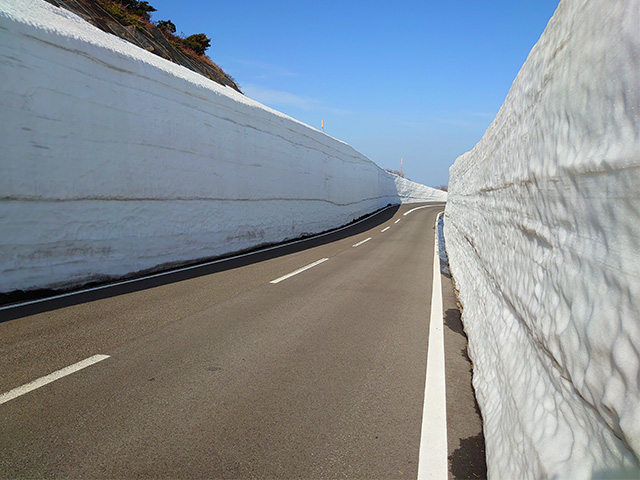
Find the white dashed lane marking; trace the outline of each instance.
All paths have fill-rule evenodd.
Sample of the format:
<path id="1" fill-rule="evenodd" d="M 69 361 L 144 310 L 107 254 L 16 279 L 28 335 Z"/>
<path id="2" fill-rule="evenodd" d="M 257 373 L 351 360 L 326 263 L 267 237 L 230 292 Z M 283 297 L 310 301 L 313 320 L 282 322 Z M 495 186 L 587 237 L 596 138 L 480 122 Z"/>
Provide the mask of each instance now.
<path id="1" fill-rule="evenodd" d="M 368 238 L 357 243 L 351 246 L 353 247 L 357 247 L 367 242 L 373 238 L 371 237 Z"/>
<path id="2" fill-rule="evenodd" d="M 404 213 L 403 216 L 405 216 L 417 210 L 419 210 L 425 208 L 429 208 L 432 206 L 430 205 L 424 205 L 426 206 L 422 206 L 414 208 Z"/>
<path id="3" fill-rule="evenodd" d="M 272 284 L 276 284 L 293 276 L 303 272 L 324 262 L 328 260 L 328 258 L 324 258 L 319 260 L 285 275 L 269 282 Z"/>
<path id="4" fill-rule="evenodd" d="M 107 355 L 98 354 L 76 363 L 72 365 L 68 366 L 16 388 L 0 395 L 0 405 L 18 397 L 55 381 L 76 372 L 110 357 Z"/>

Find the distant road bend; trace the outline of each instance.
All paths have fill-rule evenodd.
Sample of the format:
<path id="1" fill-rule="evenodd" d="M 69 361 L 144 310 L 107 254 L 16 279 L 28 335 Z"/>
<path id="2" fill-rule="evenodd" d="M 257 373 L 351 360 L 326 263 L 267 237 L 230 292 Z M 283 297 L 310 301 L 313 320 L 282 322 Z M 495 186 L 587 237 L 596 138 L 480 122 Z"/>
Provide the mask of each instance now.
<path id="1" fill-rule="evenodd" d="M 435 217 L 444 205 L 411 205 L 389 208 L 341 231 L 238 258 L 143 281 L 142 286 L 123 285 L 112 291 L 95 291 L 0 312 L 0 349 L 0 478 L 39 478 L 417 478 L 432 288 Z"/>

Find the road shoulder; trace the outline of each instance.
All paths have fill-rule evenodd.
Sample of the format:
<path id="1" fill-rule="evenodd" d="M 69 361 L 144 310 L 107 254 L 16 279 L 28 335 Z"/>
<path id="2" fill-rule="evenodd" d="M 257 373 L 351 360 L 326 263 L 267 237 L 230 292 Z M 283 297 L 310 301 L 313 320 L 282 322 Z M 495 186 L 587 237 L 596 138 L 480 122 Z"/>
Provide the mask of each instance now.
<path id="1" fill-rule="evenodd" d="M 463 328 L 460 311 L 457 305 L 451 277 L 447 274 L 441 274 L 443 301 L 444 340 L 445 350 L 446 380 L 447 424 L 449 479 L 466 479 L 487 478 L 487 470 L 485 456 L 485 445 L 480 411 L 477 404 L 472 384 L 472 364 L 467 352 L 467 338 Z"/>

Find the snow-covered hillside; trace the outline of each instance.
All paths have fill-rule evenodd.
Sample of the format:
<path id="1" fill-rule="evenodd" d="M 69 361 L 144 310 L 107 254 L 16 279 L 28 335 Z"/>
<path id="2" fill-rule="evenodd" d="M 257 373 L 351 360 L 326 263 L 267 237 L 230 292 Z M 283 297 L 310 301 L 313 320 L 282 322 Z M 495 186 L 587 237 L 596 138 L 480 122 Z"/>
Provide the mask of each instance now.
<path id="1" fill-rule="evenodd" d="M 3 140 L 0 168 L 0 293 L 20 289 L 67 286 L 101 278 L 120 276 L 160 265 L 216 256 L 334 228 L 392 203 L 435 199 L 436 191 L 414 184 L 398 193 L 394 178 L 348 145 L 187 70 L 99 30 L 74 15 L 40 0 L 0 0 L 0 60 L 2 76 L 0 87 L 0 128 Z"/>
<path id="2" fill-rule="evenodd" d="M 474 384 L 483 416 L 490 478 L 639 478 L 640 428 L 640 2 L 633 0 L 598 1 L 563 0 L 517 77 L 497 117 L 474 149 L 457 159 L 450 171 L 449 199 L 446 209 L 445 232 L 451 268 L 459 290 L 474 369 Z"/>

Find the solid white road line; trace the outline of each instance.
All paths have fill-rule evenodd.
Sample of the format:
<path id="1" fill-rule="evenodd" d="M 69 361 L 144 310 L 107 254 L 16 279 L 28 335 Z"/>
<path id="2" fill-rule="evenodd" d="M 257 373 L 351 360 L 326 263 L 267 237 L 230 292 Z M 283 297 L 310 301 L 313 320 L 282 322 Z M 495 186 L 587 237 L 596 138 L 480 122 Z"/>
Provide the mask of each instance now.
<path id="1" fill-rule="evenodd" d="M 446 392 L 443 329 L 443 313 L 437 230 L 437 219 L 434 250 L 433 284 L 428 349 L 427 365 L 424 404 L 418 468 L 418 480 L 431 479 L 446 479 L 448 475 L 447 453 Z"/>
<path id="2" fill-rule="evenodd" d="M 291 277 L 309 269 L 322 263 L 328 260 L 328 258 L 324 258 L 319 260 L 292 272 L 288 274 L 271 281 L 269 282 L 272 284 L 276 284 Z"/>
<path id="3" fill-rule="evenodd" d="M 57 380 L 108 358 L 110 358 L 109 355 L 104 355 L 98 354 L 74 364 L 63 368 L 47 375 L 2 394 L 0 394 L 0 404 L 2 404 Z"/>
<path id="4" fill-rule="evenodd" d="M 417 210 L 419 210 L 425 208 L 429 208 L 433 206 L 434 205 L 424 205 L 426 206 L 422 206 L 414 208 L 404 213 L 403 216 L 405 216 Z"/>
<path id="5" fill-rule="evenodd" d="M 380 231 L 383 232 L 384 232 L 390 229 L 391 227 L 389 226 Z"/>
<path id="6" fill-rule="evenodd" d="M 370 237 L 363 240 L 351 246 L 353 247 L 357 247 L 367 242 L 373 238 L 371 237 Z"/>
<path id="7" fill-rule="evenodd" d="M 165 276 L 171 274 L 216 264 L 277 249 L 307 241 L 314 238 L 318 238 L 344 230 L 363 222 L 372 217 L 367 217 L 342 227 L 307 238 L 293 241 L 280 245 L 276 245 L 268 247 L 252 252 L 236 255 L 229 257 L 189 266 L 161 272 L 138 278 L 130 279 L 93 287 L 34 300 L 27 301 L 10 305 L 0 306 L 0 311 L 16 308 L 28 305 L 71 296 L 104 289 L 116 286 L 139 282 L 148 279 Z M 390 208 L 395 206 L 389 206 L 380 210 L 376 215 Z"/>
<path id="8" fill-rule="evenodd" d="M 398 219 L 393 223 L 398 224 L 396 223 L 400 222 L 401 219 Z"/>

